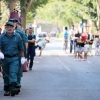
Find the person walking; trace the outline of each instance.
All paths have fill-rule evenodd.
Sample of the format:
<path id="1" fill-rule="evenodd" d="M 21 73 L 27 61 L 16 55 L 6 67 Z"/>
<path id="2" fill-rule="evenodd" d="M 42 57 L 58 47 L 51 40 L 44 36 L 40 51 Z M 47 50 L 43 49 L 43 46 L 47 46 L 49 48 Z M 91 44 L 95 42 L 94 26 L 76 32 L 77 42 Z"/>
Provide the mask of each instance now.
<path id="1" fill-rule="evenodd" d="M 34 32 L 33 29 L 34 28 L 29 28 L 29 34 L 27 35 L 28 39 L 28 44 L 27 57 L 28 63 L 30 59 L 29 67 L 29 70 L 32 70 L 34 57 L 35 55 L 35 43 L 36 37 L 33 32 Z"/>
<path id="2" fill-rule="evenodd" d="M 75 52 L 75 46 L 74 42 L 76 30 L 74 29 L 74 25 L 72 25 L 72 27 L 70 31 L 70 52 L 71 54 L 74 46 L 74 54 Z"/>
<path id="3" fill-rule="evenodd" d="M 68 29 L 69 28 L 65 27 L 64 36 L 64 40 L 63 49 L 66 54 L 66 50 L 68 47 Z"/>
<path id="4" fill-rule="evenodd" d="M 88 54 L 87 56 L 88 53 L 89 47 L 89 40 L 87 40 L 83 43 L 85 43 L 84 48 L 84 61 L 87 61 Z"/>
<path id="5" fill-rule="evenodd" d="M 3 56 L 4 54 L 4 58 L 3 60 L 1 54 L 0 57 L 2 60 L 3 77 L 4 81 L 4 92 L 5 90 L 4 96 L 10 96 L 8 95 L 14 96 L 18 93 L 18 89 L 16 88 L 17 82 L 17 77 L 19 66 L 19 59 L 18 55 L 20 51 L 21 57 L 21 64 L 23 64 L 25 62 L 24 51 L 23 43 L 21 37 L 15 32 L 14 31 L 14 24 L 12 22 L 8 22 L 4 25 L 6 26 L 6 30 L 0 37 L 0 52 Z"/>
<path id="6" fill-rule="evenodd" d="M 27 58 L 27 54 L 26 53 L 28 46 L 28 41 L 27 36 L 26 36 L 24 31 L 22 30 L 22 26 L 20 22 L 15 18 L 11 19 L 8 20 L 12 22 L 13 22 L 14 26 L 14 31 L 18 34 L 19 34 L 22 39 L 23 44 L 24 48 L 24 57 Z M 21 85 L 22 71 L 21 57 L 21 55 L 19 52 L 19 67 L 17 77 L 17 84 L 16 88 L 17 88 L 19 92 L 18 93 L 20 92 Z"/>
<path id="7" fill-rule="evenodd" d="M 94 40 L 94 39 L 93 35 L 92 30 L 89 30 L 89 32 L 87 38 L 89 44 L 89 48 L 88 52 L 90 55 L 90 56 L 94 55 L 92 53 L 92 47 Z"/>

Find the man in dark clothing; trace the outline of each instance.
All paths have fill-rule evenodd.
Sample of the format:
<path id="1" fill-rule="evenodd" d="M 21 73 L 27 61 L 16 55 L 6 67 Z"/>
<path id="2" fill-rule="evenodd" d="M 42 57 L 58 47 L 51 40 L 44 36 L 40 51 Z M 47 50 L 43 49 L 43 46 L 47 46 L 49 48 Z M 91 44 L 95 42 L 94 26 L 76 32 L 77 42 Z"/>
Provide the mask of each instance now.
<path id="1" fill-rule="evenodd" d="M 34 57 L 35 55 L 35 43 L 36 37 L 33 32 L 33 29 L 31 28 L 29 28 L 28 41 L 28 47 L 27 54 L 28 62 L 30 59 L 29 70 L 32 70 Z"/>

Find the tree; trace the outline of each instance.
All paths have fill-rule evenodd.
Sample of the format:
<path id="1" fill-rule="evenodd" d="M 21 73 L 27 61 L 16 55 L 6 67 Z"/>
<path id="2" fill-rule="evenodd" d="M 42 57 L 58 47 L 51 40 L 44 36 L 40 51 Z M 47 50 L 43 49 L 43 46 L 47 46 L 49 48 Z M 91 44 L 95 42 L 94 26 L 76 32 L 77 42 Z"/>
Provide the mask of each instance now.
<path id="1" fill-rule="evenodd" d="M 44 20 L 52 22 L 52 23 L 57 25 L 60 26 L 67 26 L 65 25 L 70 26 L 72 24 L 77 22 L 82 18 L 83 14 L 86 16 L 86 14 L 84 14 L 84 10 L 82 10 L 86 8 L 80 5 L 82 4 L 79 4 L 75 2 L 69 1 L 71 2 L 67 1 L 63 0 L 64 1 L 60 0 L 54 0 L 53 2 L 49 2 L 47 5 L 42 8 L 38 9 L 37 12 L 38 15 L 40 20 Z"/>
<path id="2" fill-rule="evenodd" d="M 26 27 L 26 15 L 28 12 L 29 11 L 33 13 L 34 14 L 37 8 L 42 5 L 47 3 L 49 1 L 47 0 L 20 0 L 21 12 L 21 22 L 24 28 Z"/>
<path id="3" fill-rule="evenodd" d="M 17 0 L 3 0 L 5 3 L 6 1 L 6 3 L 8 7 L 10 12 L 14 12 L 13 11 L 16 6 L 16 4 Z"/>
<path id="4" fill-rule="evenodd" d="M 97 20 L 99 17 L 98 18 L 99 14 L 99 12 L 97 17 L 97 12 L 100 10 L 96 11 L 98 10 L 96 9 L 100 7 L 96 6 L 100 4 L 100 3 L 97 3 L 96 5 L 96 1 L 94 0 L 72 0 L 75 2 L 79 3 L 87 8 L 86 12 L 84 9 L 84 11 L 94 23 L 94 24 L 97 29 Z M 99 1 L 100 0 L 98 0 L 98 1 Z"/>
<path id="5" fill-rule="evenodd" d="M 4 0 L 2 1 L 6 2 L 10 12 L 12 12 L 16 6 L 17 1 L 21 2 L 20 3 L 21 15 L 21 22 L 23 27 L 25 28 L 26 26 L 26 15 L 28 12 L 29 11 L 34 12 L 37 7 L 43 4 L 47 3 L 48 0 Z M 32 9 L 33 8 L 35 9 Z"/>

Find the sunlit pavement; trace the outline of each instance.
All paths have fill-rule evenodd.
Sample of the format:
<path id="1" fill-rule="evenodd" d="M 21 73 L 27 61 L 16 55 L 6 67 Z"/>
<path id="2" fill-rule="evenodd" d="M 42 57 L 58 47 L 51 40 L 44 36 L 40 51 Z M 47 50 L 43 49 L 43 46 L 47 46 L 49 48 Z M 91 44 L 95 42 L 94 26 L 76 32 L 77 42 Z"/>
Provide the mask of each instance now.
<path id="1" fill-rule="evenodd" d="M 24 72 L 23 75 L 22 82 L 22 86 L 20 94 L 14 97 L 8 96 L 10 97 L 4 97 L 3 95 L 3 91 L 2 86 L 3 88 L 3 81 L 1 77 L 0 80 L 0 88 L 1 86 L 0 93 L 0 100 L 42 100 L 100 100 L 100 56 L 89 56 L 87 61 L 79 61 L 74 60 L 74 58 L 73 54 L 69 54 L 69 49 L 67 50 L 68 54 L 65 54 L 62 49 L 62 40 L 52 40 L 51 43 L 47 44 L 46 48 L 45 49 L 41 58 L 38 57 L 38 55 L 39 51 L 37 49 L 37 56 L 35 57 L 33 69 L 32 71 Z"/>

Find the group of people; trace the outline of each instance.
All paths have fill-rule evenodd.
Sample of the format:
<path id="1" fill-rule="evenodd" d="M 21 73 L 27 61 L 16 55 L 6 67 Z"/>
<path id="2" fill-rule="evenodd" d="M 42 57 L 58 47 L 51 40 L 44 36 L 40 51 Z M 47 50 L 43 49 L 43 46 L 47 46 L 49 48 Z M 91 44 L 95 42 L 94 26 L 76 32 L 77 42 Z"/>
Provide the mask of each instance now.
<path id="1" fill-rule="evenodd" d="M 95 55 L 100 55 L 100 47 L 99 49 L 100 45 L 100 37 L 99 33 L 93 34 L 91 30 L 88 31 L 90 32 L 85 31 L 82 33 L 80 33 L 78 29 L 77 31 L 74 27 L 74 26 L 73 24 L 71 30 L 68 30 L 67 26 L 66 28 L 65 26 L 64 37 L 64 42 L 63 49 L 66 54 L 66 51 L 68 47 L 68 40 L 70 43 L 70 52 L 71 54 L 73 50 L 75 55 L 75 60 L 78 59 L 78 60 L 82 60 L 86 61 L 87 60 L 87 56 L 89 53 L 91 57 L 93 55 L 92 51 L 93 47 L 92 49 L 93 44 L 95 44 Z"/>
<path id="2" fill-rule="evenodd" d="M 38 48 L 39 48 L 40 52 L 39 56 L 41 56 L 43 48 L 45 47 L 46 43 L 50 42 L 48 41 L 50 40 L 46 38 L 36 41 L 36 37 L 34 33 L 34 31 L 32 27 L 29 28 L 24 31 L 20 22 L 14 18 L 13 19 L 9 19 L 9 21 L 5 23 L 5 28 L 0 36 L 0 69 L 1 73 L 3 76 L 4 84 L 4 88 L 3 88 L 5 92 L 4 91 L 4 96 L 14 96 L 19 94 L 21 86 L 22 70 L 22 65 L 27 61 L 29 64 L 29 70 L 32 70 L 33 65 L 33 61 L 36 54 L 35 49 Z M 1 30 L 0 32 L 1 34 Z"/>

